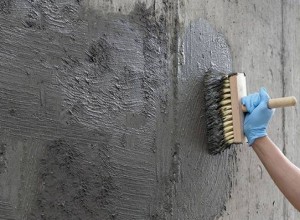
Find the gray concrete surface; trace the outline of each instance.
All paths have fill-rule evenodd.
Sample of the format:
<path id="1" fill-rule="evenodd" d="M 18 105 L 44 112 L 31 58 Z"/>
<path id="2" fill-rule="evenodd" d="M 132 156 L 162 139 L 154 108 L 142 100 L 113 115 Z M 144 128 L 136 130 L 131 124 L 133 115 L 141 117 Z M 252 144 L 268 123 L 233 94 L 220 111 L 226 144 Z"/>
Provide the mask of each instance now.
<path id="1" fill-rule="evenodd" d="M 217 156 L 208 155 L 206 151 L 205 117 L 204 113 L 202 76 L 207 69 L 212 68 L 226 72 L 246 72 L 248 91 L 255 91 L 264 85 L 273 97 L 285 95 L 294 95 L 300 100 L 299 82 L 300 44 L 298 39 L 300 27 L 300 1 L 292 0 L 254 1 L 152 0 L 137 1 L 129 0 L 69 0 L 65 1 L 25 0 L 2 0 L 0 7 L 0 219 L 298 219 L 299 215 L 277 189 L 252 150 L 245 145 L 236 146 Z M 277 111 L 269 130 L 270 136 L 293 162 L 299 165 L 300 152 L 297 147 L 299 132 L 298 107 Z"/>

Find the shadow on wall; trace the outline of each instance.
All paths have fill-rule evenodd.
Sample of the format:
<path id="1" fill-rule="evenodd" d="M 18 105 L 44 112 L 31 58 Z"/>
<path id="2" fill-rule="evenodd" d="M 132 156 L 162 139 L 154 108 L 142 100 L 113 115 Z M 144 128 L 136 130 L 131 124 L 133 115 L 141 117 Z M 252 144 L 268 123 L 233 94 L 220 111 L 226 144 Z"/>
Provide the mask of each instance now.
<path id="1" fill-rule="evenodd" d="M 179 219 L 207 219 L 220 213 L 223 208 L 230 189 L 230 181 L 234 151 L 230 150 L 213 157 L 207 154 L 206 150 L 202 78 L 204 72 L 212 66 L 221 71 L 230 71 L 231 61 L 228 47 L 223 37 L 214 30 L 203 20 L 196 21 L 182 34 L 182 54 L 184 59 L 177 76 L 172 75 L 170 70 L 179 68 L 172 60 L 169 48 L 171 41 L 168 36 L 169 21 L 163 15 L 158 21 L 152 8 L 146 9 L 144 4 L 138 4 L 130 15 L 102 15 L 83 7 L 79 1 L 68 1 L 60 5 L 54 1 L 6 1 L 0 4 L 1 66 L 0 70 L 1 98 L 0 116 L 1 120 L 0 135 L 3 142 L 0 167 L 0 217 L 22 219 L 165 219 L 175 217 Z M 174 98 L 174 89 L 178 95 Z"/>

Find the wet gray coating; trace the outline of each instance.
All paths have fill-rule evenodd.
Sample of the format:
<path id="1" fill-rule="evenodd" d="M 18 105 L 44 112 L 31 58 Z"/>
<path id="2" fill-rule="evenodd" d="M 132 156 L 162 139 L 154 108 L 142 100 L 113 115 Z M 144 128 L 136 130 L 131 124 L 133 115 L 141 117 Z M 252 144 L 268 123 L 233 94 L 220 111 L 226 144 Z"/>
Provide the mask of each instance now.
<path id="1" fill-rule="evenodd" d="M 184 48 L 185 63 L 178 72 L 179 25 L 176 19 L 169 20 L 164 16 L 157 18 L 152 8 L 139 3 L 129 15 L 109 14 L 103 15 L 99 12 L 83 7 L 80 1 L 69 0 L 64 2 L 40 0 L 32 1 L 6 0 L 0 4 L 0 89 L 1 97 L 0 120 L 0 215 L 8 219 L 184 219 L 209 219 L 221 212 L 229 192 L 232 150 L 212 158 L 206 151 L 205 123 L 203 119 L 202 86 L 202 72 L 213 65 L 222 70 L 230 71 L 230 60 L 228 48 L 223 38 L 204 21 L 198 21 L 184 35 Z M 174 4 L 166 1 L 164 10 L 171 15 Z M 195 51 L 188 49 L 189 43 L 195 44 Z"/>
<path id="2" fill-rule="evenodd" d="M 178 77 L 178 101 L 179 105 L 178 109 L 177 140 L 179 145 L 180 169 L 181 175 L 177 190 L 178 212 L 179 219 L 212 219 L 221 214 L 225 208 L 225 204 L 229 196 L 232 183 L 232 175 L 234 175 L 234 171 L 236 156 L 235 149 L 229 149 L 218 155 L 210 155 L 208 154 L 205 106 L 204 79 L 205 73 L 212 69 L 216 72 L 228 73 L 232 71 L 231 68 L 232 63 L 230 49 L 223 35 L 219 33 L 205 20 L 200 19 L 193 22 L 187 27 L 182 39 L 182 45 L 181 52 L 183 56 Z"/>
<path id="3" fill-rule="evenodd" d="M 14 1 L 4 5 L 0 16 L 1 30 L 1 136 L 6 148 L 1 165 L 1 200 L 13 206 L 18 219 L 141 219 L 158 209 L 155 197 L 155 190 L 158 186 L 156 168 L 156 141 L 155 137 L 157 121 L 165 104 L 169 83 L 167 68 L 166 34 L 163 19 L 159 24 L 152 15 L 151 10 L 147 10 L 143 4 L 137 4 L 135 10 L 129 16 L 115 15 L 101 15 L 97 12 L 81 6 L 79 1 L 67 1 L 63 3 L 40 1 Z"/>

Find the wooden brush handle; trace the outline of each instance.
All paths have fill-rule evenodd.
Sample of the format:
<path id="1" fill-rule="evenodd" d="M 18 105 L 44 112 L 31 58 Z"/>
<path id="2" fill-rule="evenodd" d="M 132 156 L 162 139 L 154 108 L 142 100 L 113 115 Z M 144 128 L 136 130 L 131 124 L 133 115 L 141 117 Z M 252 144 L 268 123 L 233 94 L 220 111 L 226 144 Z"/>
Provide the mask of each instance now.
<path id="1" fill-rule="evenodd" d="M 268 107 L 271 108 L 279 108 L 284 107 L 295 106 L 297 102 L 297 99 L 293 96 L 288 96 L 290 97 L 286 97 L 270 99 L 268 102 Z M 242 110 L 243 112 L 247 112 L 247 110 L 246 106 L 242 105 Z"/>
<path id="2" fill-rule="evenodd" d="M 277 108 L 284 107 L 295 106 L 297 102 L 297 99 L 293 96 L 289 96 L 291 97 L 286 97 L 271 99 L 269 100 L 268 105 L 269 108 Z"/>

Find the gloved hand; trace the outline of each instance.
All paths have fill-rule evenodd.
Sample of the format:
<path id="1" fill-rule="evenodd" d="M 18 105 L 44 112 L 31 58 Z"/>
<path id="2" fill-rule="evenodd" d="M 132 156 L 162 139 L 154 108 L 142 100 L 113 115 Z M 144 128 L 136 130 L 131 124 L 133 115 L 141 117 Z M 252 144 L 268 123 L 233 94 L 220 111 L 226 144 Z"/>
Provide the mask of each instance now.
<path id="1" fill-rule="evenodd" d="M 275 109 L 269 109 L 267 105 L 268 101 L 270 98 L 265 88 L 261 88 L 259 92 L 260 93 L 254 93 L 242 98 L 242 104 L 245 105 L 248 111 L 245 116 L 244 125 L 244 132 L 248 140 L 249 145 L 251 146 L 257 138 L 267 136 L 267 127 L 269 122 L 271 118 L 274 113 Z"/>

